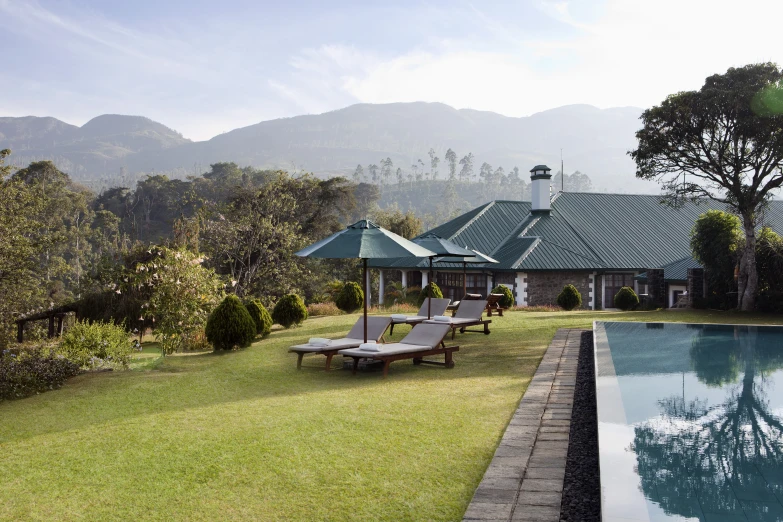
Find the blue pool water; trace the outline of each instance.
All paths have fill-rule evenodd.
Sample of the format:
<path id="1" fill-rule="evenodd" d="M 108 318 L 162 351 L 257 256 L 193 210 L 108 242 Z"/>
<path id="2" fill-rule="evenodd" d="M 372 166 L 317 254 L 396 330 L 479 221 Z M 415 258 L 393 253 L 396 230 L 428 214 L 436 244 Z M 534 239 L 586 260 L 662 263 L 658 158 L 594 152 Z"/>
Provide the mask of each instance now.
<path id="1" fill-rule="evenodd" d="M 603 522 L 636 521 L 776 521 L 783 522 L 783 327 L 708 325 L 656 323 L 596 322 L 594 326 L 600 467 Z"/>

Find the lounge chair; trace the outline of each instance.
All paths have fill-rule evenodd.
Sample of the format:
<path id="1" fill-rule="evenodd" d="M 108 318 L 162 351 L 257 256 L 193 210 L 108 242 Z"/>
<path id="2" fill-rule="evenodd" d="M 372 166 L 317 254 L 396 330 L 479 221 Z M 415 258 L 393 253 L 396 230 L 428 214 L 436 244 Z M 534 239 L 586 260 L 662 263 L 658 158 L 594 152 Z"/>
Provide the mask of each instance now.
<path id="1" fill-rule="evenodd" d="M 401 314 L 395 314 L 391 316 L 391 320 L 390 335 L 393 335 L 394 324 L 409 324 L 414 325 L 422 322 L 428 319 L 427 313 L 428 311 L 428 301 L 431 299 L 431 317 L 444 314 L 451 300 L 447 298 L 426 298 L 423 303 L 416 316 L 405 316 Z"/>
<path id="2" fill-rule="evenodd" d="M 486 310 L 488 316 L 491 317 L 494 311 L 498 313 L 498 316 L 502 317 L 504 309 L 499 305 L 500 301 L 506 296 L 501 293 L 489 293 L 487 300 Z"/>
<path id="3" fill-rule="evenodd" d="M 482 316 L 487 304 L 487 300 L 463 300 L 453 317 L 442 316 L 438 316 L 431 320 L 426 321 L 422 324 L 436 323 L 434 324 L 447 324 L 452 330 L 452 340 L 458 327 L 461 333 L 468 332 L 480 332 L 480 330 L 466 330 L 467 326 L 484 325 L 483 334 L 490 335 L 489 325 L 492 321 L 489 319 L 483 320 Z"/>
<path id="4" fill-rule="evenodd" d="M 411 331 L 400 342 L 365 346 L 355 348 L 340 350 L 338 354 L 354 359 L 353 371 L 355 375 L 360 359 L 367 359 L 384 361 L 383 375 L 385 379 L 388 375 L 388 369 L 391 362 L 404 359 L 413 359 L 413 363 L 417 365 L 423 363 L 441 365 L 452 369 L 454 365 L 452 353 L 459 350 L 458 346 L 445 346 L 444 339 L 450 327 L 446 324 L 428 324 L 423 323 L 414 325 Z M 444 354 L 445 359 L 443 363 L 423 359 L 424 356 Z"/>
<path id="5" fill-rule="evenodd" d="M 463 296 L 462 300 L 453 302 L 447 307 L 447 311 L 451 311 L 453 317 L 456 313 L 457 308 L 458 309 L 461 302 L 463 301 L 478 300 L 482 300 L 482 295 L 480 294 L 468 293 Z"/>
<path id="6" fill-rule="evenodd" d="M 305 354 L 321 354 L 326 356 L 326 371 L 330 370 L 331 361 L 333 357 L 339 350 L 349 348 L 357 347 L 363 343 L 364 337 L 364 318 L 360 317 L 345 338 L 337 339 L 324 339 L 320 342 L 303 344 L 290 347 L 289 352 L 298 353 L 297 369 L 301 368 L 302 359 Z M 383 342 L 383 336 L 391 321 L 390 317 L 374 317 L 367 317 L 367 341 Z"/>

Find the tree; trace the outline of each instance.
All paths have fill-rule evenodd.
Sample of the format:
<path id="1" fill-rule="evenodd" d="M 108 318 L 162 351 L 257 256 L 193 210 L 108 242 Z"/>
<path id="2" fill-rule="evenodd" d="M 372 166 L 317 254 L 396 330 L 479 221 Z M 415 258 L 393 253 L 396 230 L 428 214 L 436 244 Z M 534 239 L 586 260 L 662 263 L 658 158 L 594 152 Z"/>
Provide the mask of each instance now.
<path id="1" fill-rule="evenodd" d="M 764 63 L 729 69 L 725 74 L 708 77 L 700 91 L 682 92 L 669 97 L 660 104 L 642 113 L 643 128 L 637 132 L 638 148 L 629 152 L 637 167 L 637 178 L 659 180 L 668 201 L 675 204 L 682 199 L 711 199 L 725 204 L 741 218 L 745 237 L 744 247 L 740 259 L 737 305 L 742 310 L 754 310 L 758 286 L 758 276 L 755 257 L 756 243 L 755 231 L 760 207 L 783 182 L 783 73 L 773 63 Z"/>
<path id="2" fill-rule="evenodd" d="M 422 231 L 422 221 L 411 211 L 403 213 L 397 208 L 377 210 L 373 215 L 373 219 L 375 223 L 384 228 L 407 239 L 411 239 L 419 235 Z"/>
<path id="3" fill-rule="evenodd" d="M 690 245 L 695 259 L 704 267 L 707 290 L 707 301 L 704 305 L 714 308 L 727 308 L 731 305 L 730 294 L 737 290 L 734 278 L 735 268 L 739 257 L 740 245 L 742 238 L 740 219 L 735 215 L 717 210 L 710 210 L 698 217 L 691 234 Z"/>
<path id="4" fill-rule="evenodd" d="M 445 154 L 445 158 L 448 163 L 449 167 L 449 180 L 453 180 L 456 179 L 457 157 L 456 153 L 450 147 Z"/>
<path id="5" fill-rule="evenodd" d="M 402 185 L 404 181 L 404 174 L 401 168 L 398 167 L 396 171 L 396 176 L 398 184 L 398 185 Z"/>
<path id="6" fill-rule="evenodd" d="M 470 181 L 473 176 L 473 163 L 474 157 L 472 153 L 469 153 L 461 159 L 459 163 L 462 167 L 459 174 L 460 181 L 466 182 Z"/>
<path id="7" fill-rule="evenodd" d="M 368 167 L 368 171 L 370 174 L 370 180 L 371 180 L 373 184 L 377 184 L 378 180 L 378 166 L 374 164 L 370 164 Z"/>
<path id="8" fill-rule="evenodd" d="M 393 162 L 388 156 L 385 160 L 381 160 L 381 183 L 388 184 L 391 177 L 392 167 L 393 169 Z"/>
<path id="9" fill-rule="evenodd" d="M 213 271 L 202 266 L 204 258 L 185 250 L 176 250 L 164 247 L 153 247 L 148 250 L 148 257 L 124 274 L 123 281 L 119 282 L 117 292 L 149 287 L 149 301 L 142 304 L 143 316 L 148 320 L 153 321 L 163 353 L 167 354 L 196 345 L 210 314 L 220 301 L 223 293 L 223 284 Z"/>
<path id="10" fill-rule="evenodd" d="M 479 177 L 489 184 L 492 182 L 493 170 L 491 165 L 485 162 L 481 165 L 479 173 Z"/>
<path id="11" fill-rule="evenodd" d="M 437 180 L 438 176 L 438 166 L 440 162 L 440 158 L 436 156 L 435 149 L 431 148 L 428 153 L 430 158 L 430 176 L 433 181 Z"/>
<path id="12" fill-rule="evenodd" d="M 353 181 L 357 184 L 361 182 L 364 175 L 364 170 L 361 164 L 358 164 L 352 176 Z"/>

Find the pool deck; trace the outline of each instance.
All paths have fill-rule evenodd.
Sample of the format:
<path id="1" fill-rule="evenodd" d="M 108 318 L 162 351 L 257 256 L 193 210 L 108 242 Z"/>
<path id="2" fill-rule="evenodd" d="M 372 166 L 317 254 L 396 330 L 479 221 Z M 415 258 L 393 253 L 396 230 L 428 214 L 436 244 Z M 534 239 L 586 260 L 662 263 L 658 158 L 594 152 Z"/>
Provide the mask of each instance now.
<path id="1" fill-rule="evenodd" d="M 560 518 L 561 498 L 566 465 L 573 398 L 582 329 L 560 329 L 556 333 L 507 428 L 491 462 L 464 516 L 463 521 L 557 522 Z"/>

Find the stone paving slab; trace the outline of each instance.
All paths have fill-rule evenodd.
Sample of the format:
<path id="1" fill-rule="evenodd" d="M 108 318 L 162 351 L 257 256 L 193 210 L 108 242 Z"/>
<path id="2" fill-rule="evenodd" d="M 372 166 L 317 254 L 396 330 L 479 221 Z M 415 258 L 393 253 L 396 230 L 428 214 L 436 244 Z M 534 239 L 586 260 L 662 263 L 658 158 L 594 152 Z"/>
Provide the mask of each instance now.
<path id="1" fill-rule="evenodd" d="M 560 506 L 566 462 L 574 390 L 582 329 L 559 329 L 555 335 L 517 408 L 463 518 L 464 521 L 555 522 L 560 519 Z"/>

